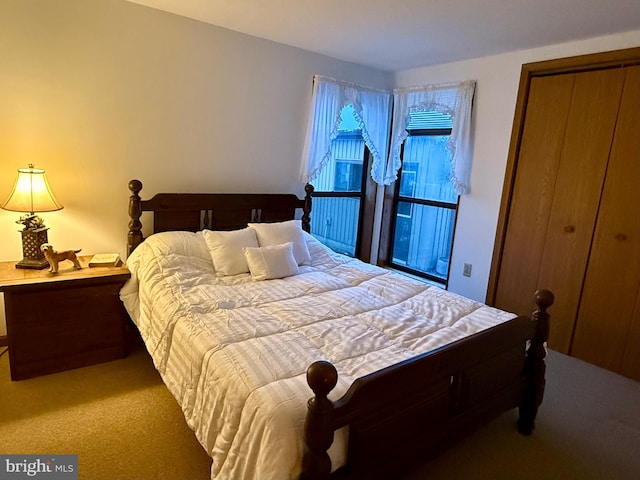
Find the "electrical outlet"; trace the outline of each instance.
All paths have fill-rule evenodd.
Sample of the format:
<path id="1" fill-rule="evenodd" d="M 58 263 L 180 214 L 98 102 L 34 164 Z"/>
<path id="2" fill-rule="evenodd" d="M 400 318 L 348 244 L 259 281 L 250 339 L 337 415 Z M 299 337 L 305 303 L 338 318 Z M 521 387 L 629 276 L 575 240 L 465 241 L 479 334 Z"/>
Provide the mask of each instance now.
<path id="1" fill-rule="evenodd" d="M 463 276 L 470 277 L 471 275 L 472 268 L 472 264 L 466 263 L 465 262 L 463 269 Z"/>

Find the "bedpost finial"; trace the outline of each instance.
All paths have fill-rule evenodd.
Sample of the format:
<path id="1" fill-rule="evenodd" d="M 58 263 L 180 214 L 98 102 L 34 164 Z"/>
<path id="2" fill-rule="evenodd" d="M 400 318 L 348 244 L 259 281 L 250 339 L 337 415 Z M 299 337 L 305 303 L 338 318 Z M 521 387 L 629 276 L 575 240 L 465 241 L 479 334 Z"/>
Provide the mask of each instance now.
<path id="1" fill-rule="evenodd" d="M 309 195 L 314 192 L 314 187 L 312 184 L 308 183 L 305 186 L 305 191 L 307 195 Z"/>
<path id="2" fill-rule="evenodd" d="M 315 395 L 308 402 L 308 409 L 304 427 L 304 449 L 302 461 L 302 471 L 299 480 L 313 480 L 328 479 L 331 471 L 331 460 L 327 452 L 333 442 L 334 434 L 332 415 L 334 407 L 333 402 L 327 398 L 328 393 L 336 386 L 338 377 L 336 368 L 329 361 L 316 361 L 307 368 L 307 381 Z"/>
<path id="3" fill-rule="evenodd" d="M 536 304 L 540 310 L 544 311 L 553 304 L 555 299 L 553 294 L 551 291 L 544 289 L 535 291 L 534 298 Z"/>
<path id="4" fill-rule="evenodd" d="M 326 397 L 331 390 L 336 386 L 338 377 L 337 371 L 333 364 L 327 361 L 316 361 L 309 366 L 307 370 L 307 380 L 308 384 L 316 395 L 320 397 Z"/>
<path id="5" fill-rule="evenodd" d="M 142 187 L 142 182 L 136 179 L 133 179 L 129 181 L 128 187 L 131 192 L 135 194 L 137 194 L 141 191 Z"/>

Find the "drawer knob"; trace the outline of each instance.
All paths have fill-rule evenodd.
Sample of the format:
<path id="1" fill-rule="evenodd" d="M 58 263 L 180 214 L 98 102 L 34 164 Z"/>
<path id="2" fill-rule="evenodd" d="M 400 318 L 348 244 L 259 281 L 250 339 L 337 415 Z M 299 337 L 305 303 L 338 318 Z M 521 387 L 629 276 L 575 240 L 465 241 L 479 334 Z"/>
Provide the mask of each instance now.
<path id="1" fill-rule="evenodd" d="M 567 233 L 571 233 L 575 232 L 575 227 L 572 225 L 568 225 L 564 227 L 564 231 Z"/>
<path id="2" fill-rule="evenodd" d="M 619 233 L 615 235 L 615 239 L 619 241 L 624 241 L 628 238 L 627 237 L 626 235 L 622 233 Z"/>

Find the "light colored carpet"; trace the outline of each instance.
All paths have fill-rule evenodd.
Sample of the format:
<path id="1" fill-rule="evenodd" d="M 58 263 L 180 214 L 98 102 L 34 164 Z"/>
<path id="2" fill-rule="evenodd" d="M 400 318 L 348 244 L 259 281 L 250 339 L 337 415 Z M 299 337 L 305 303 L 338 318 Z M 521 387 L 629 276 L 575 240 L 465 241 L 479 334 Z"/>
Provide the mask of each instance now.
<path id="1" fill-rule="evenodd" d="M 640 383 L 571 357 L 550 350 L 547 359 L 547 382 L 544 401 L 538 413 L 535 432 L 528 437 L 519 434 L 515 428 L 517 411 L 508 412 L 413 473 L 405 480 L 456 480 L 460 479 L 487 480 L 640 480 Z"/>
<path id="2" fill-rule="evenodd" d="M 0 357 L 0 452 L 24 454 L 78 454 L 80 480 L 139 480 L 166 479 L 205 480 L 210 477 L 210 460 L 187 425 L 178 404 L 163 384 L 145 350 L 141 346 L 125 359 L 16 382 L 10 382 L 8 355 Z"/>
<path id="3" fill-rule="evenodd" d="M 187 426 L 177 404 L 161 381 L 145 351 L 140 347 L 126 359 L 17 382 L 10 382 L 7 353 L 0 358 L 0 453 L 75 453 L 79 455 L 79 478 L 89 480 L 205 480 L 209 478 L 210 461 Z M 507 413 L 407 476 L 405 480 L 495 480 L 506 479 L 587 480 L 596 479 L 637 480 L 640 476 L 640 383 L 630 380 L 561 354 L 550 352 L 548 359 L 547 392 L 532 437 L 521 436 L 515 429 L 516 411 Z"/>

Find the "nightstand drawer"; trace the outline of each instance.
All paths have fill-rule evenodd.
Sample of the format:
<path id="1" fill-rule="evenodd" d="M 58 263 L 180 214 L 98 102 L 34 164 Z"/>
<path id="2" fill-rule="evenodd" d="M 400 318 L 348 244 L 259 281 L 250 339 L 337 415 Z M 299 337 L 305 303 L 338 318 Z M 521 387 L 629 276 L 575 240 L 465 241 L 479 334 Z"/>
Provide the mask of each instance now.
<path id="1" fill-rule="evenodd" d="M 73 279 L 65 280 L 62 276 L 50 277 L 48 281 L 11 286 L 3 289 L 4 293 L 11 374 L 13 381 L 80 367 L 124 357 L 126 353 L 128 317 L 119 297 L 119 291 L 129 275 L 126 268 L 92 269 L 76 272 Z"/>

